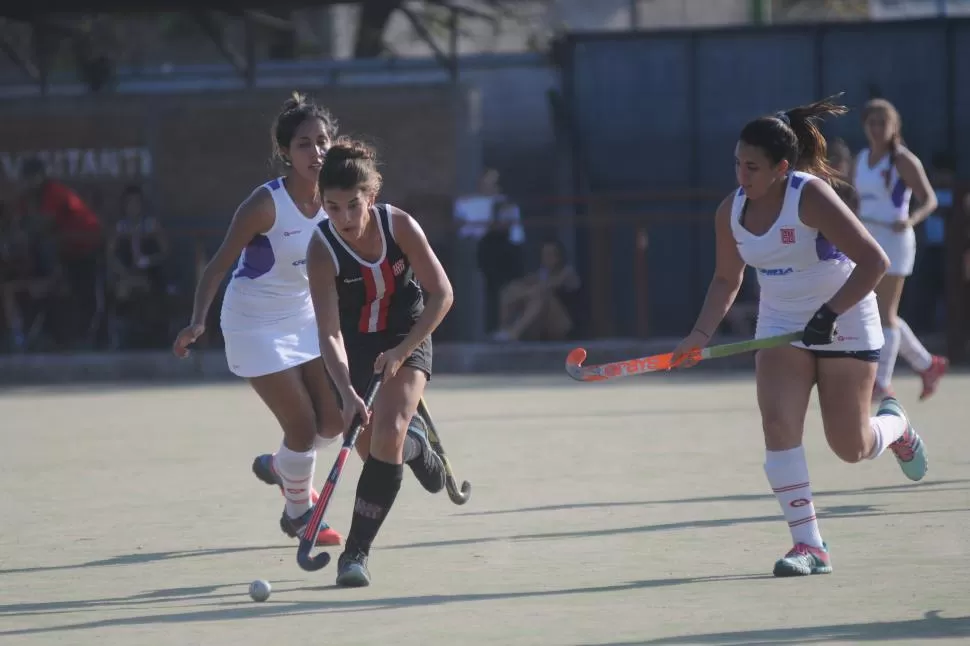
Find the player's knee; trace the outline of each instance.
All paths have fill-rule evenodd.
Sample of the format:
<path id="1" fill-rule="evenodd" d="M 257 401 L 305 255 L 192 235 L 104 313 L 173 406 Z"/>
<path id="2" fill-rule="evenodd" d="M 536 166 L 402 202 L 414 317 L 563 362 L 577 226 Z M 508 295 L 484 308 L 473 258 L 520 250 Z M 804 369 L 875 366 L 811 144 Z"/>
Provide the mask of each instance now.
<path id="1" fill-rule="evenodd" d="M 828 437 L 828 444 L 837 457 L 846 463 L 853 464 L 860 462 L 866 457 L 867 451 L 863 441 L 859 438 L 836 438 Z"/>
<path id="2" fill-rule="evenodd" d="M 410 417 L 395 413 L 374 420 L 372 431 L 376 439 L 383 443 L 394 444 L 400 444 L 403 440 L 408 428 Z"/>
<path id="3" fill-rule="evenodd" d="M 388 429 L 395 437 L 399 441 L 403 441 L 403 440 L 411 422 L 412 417 L 401 412 L 394 415 L 388 422 Z"/>
<path id="4" fill-rule="evenodd" d="M 343 428 L 342 419 L 338 416 L 334 416 L 332 417 L 319 420 L 318 430 L 318 434 L 327 439 L 337 438 L 345 429 Z"/>
<path id="5" fill-rule="evenodd" d="M 372 435 L 371 448 L 371 454 L 383 460 L 392 460 L 394 456 L 398 454 L 403 443 L 409 419 L 401 414 L 384 412 L 386 414 L 375 416 L 371 428 Z"/>
<path id="6" fill-rule="evenodd" d="M 300 416 L 285 421 L 282 425 L 284 436 L 285 445 L 292 450 L 300 452 L 305 452 L 313 449 L 317 428 L 316 418 L 312 417 Z"/>

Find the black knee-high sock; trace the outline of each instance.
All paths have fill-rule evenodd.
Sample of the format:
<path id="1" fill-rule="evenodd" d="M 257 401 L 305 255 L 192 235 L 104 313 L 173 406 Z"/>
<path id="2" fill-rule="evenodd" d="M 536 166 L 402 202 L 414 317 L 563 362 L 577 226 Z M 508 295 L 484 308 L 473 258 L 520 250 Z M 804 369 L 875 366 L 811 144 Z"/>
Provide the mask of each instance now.
<path id="1" fill-rule="evenodd" d="M 401 487 L 403 476 L 403 465 L 384 462 L 371 455 L 364 464 L 358 484 L 354 511 L 347 543 L 348 549 L 352 547 L 368 552 Z"/>

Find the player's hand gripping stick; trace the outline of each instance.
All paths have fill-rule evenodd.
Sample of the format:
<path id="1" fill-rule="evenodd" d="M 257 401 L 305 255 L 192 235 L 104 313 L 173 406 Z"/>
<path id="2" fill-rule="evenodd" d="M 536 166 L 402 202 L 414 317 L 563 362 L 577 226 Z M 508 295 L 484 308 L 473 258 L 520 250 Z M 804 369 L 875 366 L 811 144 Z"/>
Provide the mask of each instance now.
<path id="1" fill-rule="evenodd" d="M 297 563 L 304 571 L 317 571 L 328 565 L 332 557 L 325 551 L 311 557 L 310 553 L 315 545 L 323 518 L 345 465 L 364 426 L 362 418 L 358 412 L 353 419 L 350 428 L 344 433 L 344 440 L 331 471 L 314 507 L 314 511 L 302 534 L 297 552 Z M 363 399 L 369 410 L 383 380 L 383 373 L 374 374 Z"/>

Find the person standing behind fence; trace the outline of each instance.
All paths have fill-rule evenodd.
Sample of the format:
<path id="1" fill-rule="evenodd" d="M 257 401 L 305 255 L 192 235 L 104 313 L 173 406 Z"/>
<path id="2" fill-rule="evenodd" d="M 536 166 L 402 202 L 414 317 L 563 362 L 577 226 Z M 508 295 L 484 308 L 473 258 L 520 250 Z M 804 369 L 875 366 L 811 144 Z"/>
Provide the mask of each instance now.
<path id="1" fill-rule="evenodd" d="M 165 263 L 169 252 L 168 236 L 158 219 L 147 213 L 142 189 L 136 185 L 128 185 L 121 195 L 121 215 L 108 238 L 107 264 L 110 271 L 115 323 L 126 329 L 125 340 L 134 343 L 136 347 L 155 347 L 155 330 L 164 330 L 165 337 L 169 334 L 167 299 L 170 289 Z M 138 334 L 131 334 L 131 326 L 135 323 Z"/>
<path id="2" fill-rule="evenodd" d="M 912 274 L 916 253 L 916 239 L 914 227 L 937 209 L 937 199 L 920 161 L 904 144 L 901 134 L 901 118 L 895 107 L 885 99 L 873 99 L 866 103 L 862 111 L 863 125 L 869 146 L 858 154 L 853 170 L 852 182 L 859 196 L 858 216 L 890 259 L 890 268 L 875 290 L 886 341 L 880 358 L 873 400 L 878 401 L 885 394 L 893 395 L 891 382 L 897 355 L 902 354 L 922 379 L 921 401 L 934 394 L 948 367 L 948 359 L 930 354 L 897 312 L 906 278 Z M 910 213 L 910 200 L 914 194 L 921 206 Z"/>
<path id="3" fill-rule="evenodd" d="M 329 112 L 296 93 L 284 103 L 272 129 L 272 143 L 277 160 L 286 168 L 283 175 L 256 188 L 238 207 L 220 247 L 203 271 L 196 289 L 191 323 L 179 333 L 172 348 L 177 357 L 186 358 L 189 346 L 204 334 L 208 311 L 225 274 L 235 262 L 236 268 L 226 289 L 220 318 L 229 370 L 247 380 L 275 416 L 285 437 L 276 453 L 257 456 L 251 468 L 260 481 L 281 487 L 286 502 L 279 526 L 290 537 L 298 537 L 309 520 L 316 494 L 312 487 L 318 446 L 331 443 L 342 433 L 341 411 L 321 357 L 314 311 L 306 271 L 306 250 L 317 224 L 326 219 L 317 183 L 323 160 L 336 135 L 337 125 Z M 338 545 L 342 538 L 324 523 L 317 540 L 321 545 Z"/>
<path id="4" fill-rule="evenodd" d="M 77 306 L 76 319 L 68 321 L 66 328 L 76 335 L 88 332 L 93 324 L 99 303 L 99 275 L 103 245 L 101 220 L 76 192 L 64 184 L 49 177 L 44 162 L 36 157 L 23 162 L 22 176 L 26 186 L 21 202 L 21 207 L 29 217 L 39 216 L 45 228 L 56 241 L 58 261 L 63 270 L 63 277 L 70 287 L 72 298 Z M 74 338 L 74 343 L 85 343 L 93 339 Z"/>
<path id="5" fill-rule="evenodd" d="M 505 201 L 498 201 L 492 205 L 492 215 L 489 228 L 477 244 L 477 262 L 485 283 L 485 329 L 488 334 L 494 333 L 499 325 L 500 298 L 502 289 L 513 281 L 522 277 L 524 273 L 524 262 L 521 245 L 511 241 L 510 230 L 514 221 L 506 214 L 515 209 L 515 205 Z"/>
<path id="6" fill-rule="evenodd" d="M 39 331 L 40 327 L 37 323 L 43 321 L 40 304 L 46 299 L 62 274 L 57 257 L 55 242 L 38 229 L 39 223 L 36 217 L 29 217 L 19 210 L 10 209 L 0 202 L 0 304 L 9 335 L 9 346 L 16 351 L 24 351 L 30 348 L 32 331 Z M 27 305 L 27 312 L 22 305 Z"/>

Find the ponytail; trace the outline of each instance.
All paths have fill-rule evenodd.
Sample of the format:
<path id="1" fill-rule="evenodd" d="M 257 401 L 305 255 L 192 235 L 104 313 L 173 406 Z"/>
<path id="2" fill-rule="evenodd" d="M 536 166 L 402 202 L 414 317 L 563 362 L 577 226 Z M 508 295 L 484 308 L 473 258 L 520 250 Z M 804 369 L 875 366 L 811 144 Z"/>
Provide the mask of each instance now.
<path id="1" fill-rule="evenodd" d="M 810 104 L 778 112 L 770 116 L 762 116 L 746 124 L 739 137 L 744 143 L 763 149 L 775 165 L 786 159 L 791 169 L 807 172 L 820 177 L 831 183 L 838 174 L 828 163 L 826 141 L 817 124 L 823 117 L 843 115 L 849 110 L 834 101 L 842 95 L 839 94 Z"/>
<path id="2" fill-rule="evenodd" d="M 827 142 L 818 125 L 823 118 L 830 116 L 840 116 L 848 112 L 848 108 L 835 102 L 842 95 L 841 93 L 810 104 L 790 109 L 784 112 L 797 141 L 797 154 L 794 166 L 795 169 L 818 176 L 831 182 L 839 174 L 828 164 Z"/>

